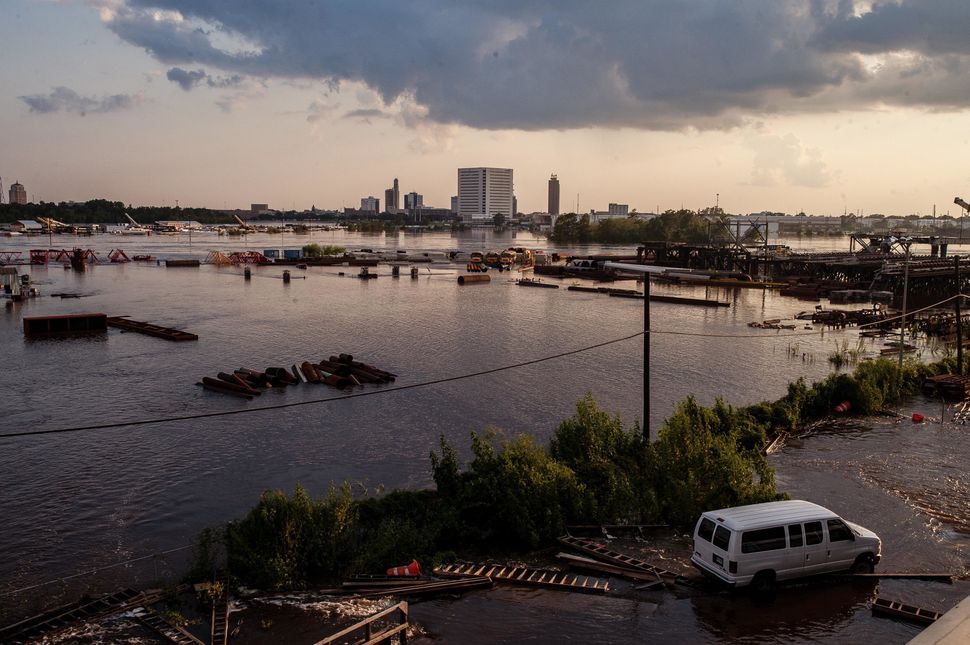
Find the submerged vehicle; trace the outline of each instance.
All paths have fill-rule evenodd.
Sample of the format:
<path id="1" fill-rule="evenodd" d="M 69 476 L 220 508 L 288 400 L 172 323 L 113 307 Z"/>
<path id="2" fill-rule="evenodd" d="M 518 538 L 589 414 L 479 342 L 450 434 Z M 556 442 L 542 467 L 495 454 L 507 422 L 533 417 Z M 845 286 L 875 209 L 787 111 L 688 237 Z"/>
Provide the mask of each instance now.
<path id="1" fill-rule="evenodd" d="M 807 501 L 791 500 L 750 505 L 705 512 L 698 520 L 694 534 L 694 550 L 690 562 L 703 573 L 731 587 L 750 587 L 757 592 L 770 591 L 778 581 L 834 572 L 871 573 L 881 557 L 881 540 L 875 533 L 841 518 L 831 510 Z"/>

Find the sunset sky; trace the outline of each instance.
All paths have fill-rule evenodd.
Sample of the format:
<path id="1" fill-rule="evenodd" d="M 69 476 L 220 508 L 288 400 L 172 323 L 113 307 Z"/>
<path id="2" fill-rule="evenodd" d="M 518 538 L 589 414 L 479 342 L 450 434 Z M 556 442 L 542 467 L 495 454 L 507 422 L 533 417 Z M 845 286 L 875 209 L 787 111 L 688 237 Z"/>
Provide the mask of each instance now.
<path id="1" fill-rule="evenodd" d="M 546 210 L 546 182 L 552 172 L 561 178 L 563 210 L 604 210 L 611 201 L 644 211 L 719 204 L 729 212 L 887 213 L 958 213 L 953 196 L 970 197 L 970 3 L 965 0 L 878 1 L 826 0 L 473 0 L 8 0 L 0 5 L 0 125 L 0 174 L 5 189 L 19 179 L 35 201 L 83 200 L 101 197 L 138 204 L 232 207 L 267 201 L 274 209 L 357 206 L 362 195 L 380 196 L 397 176 L 403 192 L 422 192 L 426 204 L 448 207 L 459 166 L 513 167 L 520 211 Z"/>

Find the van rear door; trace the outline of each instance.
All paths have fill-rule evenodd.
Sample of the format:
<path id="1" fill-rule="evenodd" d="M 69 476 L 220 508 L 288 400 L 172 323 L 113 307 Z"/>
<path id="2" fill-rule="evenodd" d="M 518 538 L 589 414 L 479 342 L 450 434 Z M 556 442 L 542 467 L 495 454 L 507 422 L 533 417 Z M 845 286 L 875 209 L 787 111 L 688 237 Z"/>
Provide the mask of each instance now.
<path id="1" fill-rule="evenodd" d="M 706 565 L 712 569 L 728 573 L 728 553 L 732 532 L 724 526 L 716 524 L 711 518 L 701 516 L 695 536 L 695 552 L 698 558 Z"/>

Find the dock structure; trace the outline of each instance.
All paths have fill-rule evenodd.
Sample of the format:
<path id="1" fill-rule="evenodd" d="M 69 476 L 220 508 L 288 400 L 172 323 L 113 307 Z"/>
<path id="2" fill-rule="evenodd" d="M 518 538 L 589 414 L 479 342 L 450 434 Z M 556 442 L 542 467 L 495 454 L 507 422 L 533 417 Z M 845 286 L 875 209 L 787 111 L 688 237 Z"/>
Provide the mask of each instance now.
<path id="1" fill-rule="evenodd" d="M 198 336 L 195 334 L 172 328 L 165 327 L 144 322 L 133 320 L 126 317 L 116 316 L 106 318 L 107 326 L 135 332 L 172 341 L 181 341 L 198 340 Z"/>
<path id="2" fill-rule="evenodd" d="M 478 564 L 457 563 L 436 567 L 432 572 L 443 577 L 486 577 L 497 582 L 566 591 L 589 593 L 606 593 L 609 589 L 608 581 L 604 579 L 551 570 L 496 564 Z"/>
<path id="3" fill-rule="evenodd" d="M 107 329 L 107 316 L 103 313 L 85 313 L 64 315 L 23 317 L 23 327 L 25 336 L 32 337 L 71 335 L 95 333 L 104 333 Z"/>

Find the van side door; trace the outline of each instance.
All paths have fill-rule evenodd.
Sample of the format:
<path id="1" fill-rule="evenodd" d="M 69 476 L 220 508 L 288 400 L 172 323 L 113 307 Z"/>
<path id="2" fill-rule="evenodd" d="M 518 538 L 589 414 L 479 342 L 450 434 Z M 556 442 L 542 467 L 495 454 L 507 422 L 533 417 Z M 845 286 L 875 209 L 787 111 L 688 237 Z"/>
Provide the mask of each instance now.
<path id="1" fill-rule="evenodd" d="M 829 558 L 829 546 L 823 528 L 823 521 L 819 520 L 804 523 L 803 572 L 807 574 L 821 573 L 827 570 Z"/>
<path id="2" fill-rule="evenodd" d="M 781 580 L 793 578 L 803 575 L 803 571 L 805 558 L 804 546 L 803 529 L 801 524 L 792 524 L 787 526 L 788 548 L 785 553 L 784 561 L 782 566 L 776 573 L 776 579 Z"/>

